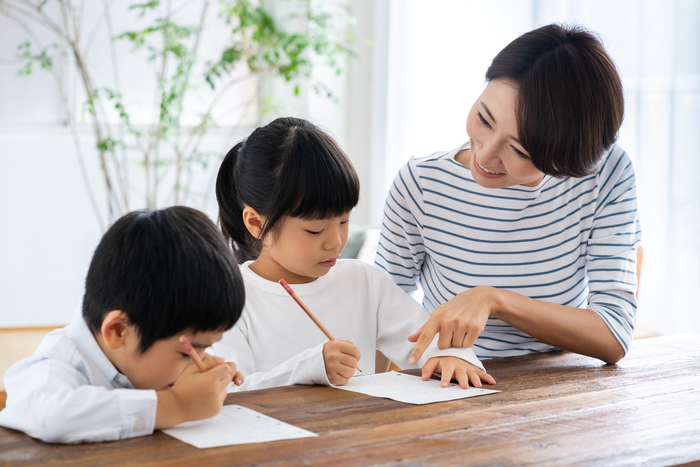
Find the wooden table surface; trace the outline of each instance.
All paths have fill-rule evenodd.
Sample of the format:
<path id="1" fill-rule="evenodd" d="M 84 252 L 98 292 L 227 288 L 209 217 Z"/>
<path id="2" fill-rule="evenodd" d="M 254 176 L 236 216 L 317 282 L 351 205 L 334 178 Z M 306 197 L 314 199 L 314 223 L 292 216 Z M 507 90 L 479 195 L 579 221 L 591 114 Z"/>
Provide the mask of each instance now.
<path id="1" fill-rule="evenodd" d="M 327 387 L 297 386 L 230 394 L 225 403 L 242 405 L 299 427 L 318 433 L 320 437 L 199 450 L 159 432 L 151 436 L 115 442 L 66 446 L 45 444 L 16 431 L 0 429 L 0 464 L 35 465 L 147 465 L 205 467 L 241 464 L 272 465 L 474 465 L 596 465 L 607 466 L 696 464 L 700 459 L 700 334 L 636 340 L 629 355 L 617 365 L 606 365 L 598 360 L 562 352 L 498 359 L 485 362 L 488 370 L 497 381 L 498 394 L 419 406 L 371 397 Z"/>

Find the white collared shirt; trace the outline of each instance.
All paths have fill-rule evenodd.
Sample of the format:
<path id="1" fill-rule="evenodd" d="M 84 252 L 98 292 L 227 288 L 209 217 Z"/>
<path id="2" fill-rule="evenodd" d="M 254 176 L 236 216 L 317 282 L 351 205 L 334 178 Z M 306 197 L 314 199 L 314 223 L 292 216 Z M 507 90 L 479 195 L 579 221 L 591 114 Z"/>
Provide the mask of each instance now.
<path id="1" fill-rule="evenodd" d="M 156 418 L 157 398 L 155 390 L 136 390 L 128 379 L 118 371 L 103 352 L 83 319 L 82 314 L 77 312 L 68 326 L 50 333 L 44 338 L 34 355 L 17 363 L 10 368 L 4 379 L 7 396 L 7 407 L 0 412 L 0 426 L 20 430 L 35 438 L 48 442 L 71 443 L 105 441 L 148 435 L 153 432 Z"/>

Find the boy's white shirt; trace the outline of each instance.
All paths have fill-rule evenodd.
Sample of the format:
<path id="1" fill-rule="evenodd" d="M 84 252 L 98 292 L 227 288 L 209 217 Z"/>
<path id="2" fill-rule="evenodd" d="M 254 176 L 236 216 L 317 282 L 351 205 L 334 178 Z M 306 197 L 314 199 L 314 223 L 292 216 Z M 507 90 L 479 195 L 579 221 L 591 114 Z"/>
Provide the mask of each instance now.
<path id="1" fill-rule="evenodd" d="M 376 348 L 403 369 L 421 367 L 430 357 L 445 356 L 456 356 L 484 370 L 471 348 L 438 350 L 436 338 L 417 364 L 412 366 L 407 362 L 414 345 L 406 339 L 424 324 L 429 315 L 422 306 L 403 291 L 374 266 L 357 260 L 340 260 L 328 273 L 310 283 L 292 285 L 293 289 L 336 339 L 352 341 L 362 354 L 358 365 L 365 374 L 374 373 Z M 246 293 L 245 306 L 239 322 L 208 350 L 235 363 L 246 378 L 242 386 L 229 385 L 229 392 L 258 389 L 296 384 L 331 385 L 326 374 L 322 351 L 327 338 L 283 288 L 280 284 L 262 278 L 251 270 L 249 261 L 241 267 Z"/>
<path id="2" fill-rule="evenodd" d="M 105 441 L 148 435 L 154 432 L 157 403 L 156 390 L 135 390 L 130 381 L 118 371 L 102 351 L 86 324 L 81 313 L 77 312 L 68 326 L 50 333 L 44 338 L 34 355 L 15 364 L 7 371 L 4 381 L 7 397 L 6 408 L 0 412 L 0 426 L 20 430 L 35 438 L 48 442 L 71 443 Z"/>

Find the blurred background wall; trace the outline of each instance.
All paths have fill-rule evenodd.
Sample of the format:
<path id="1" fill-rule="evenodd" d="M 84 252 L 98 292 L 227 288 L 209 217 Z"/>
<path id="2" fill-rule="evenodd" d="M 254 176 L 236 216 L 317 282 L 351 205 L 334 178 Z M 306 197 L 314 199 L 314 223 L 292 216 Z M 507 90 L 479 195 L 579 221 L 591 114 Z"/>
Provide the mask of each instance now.
<path id="1" fill-rule="evenodd" d="M 350 156 L 361 177 L 362 195 L 351 221 L 357 226 L 379 226 L 384 196 L 396 172 L 411 157 L 451 149 L 466 140 L 465 123 L 466 113 L 483 88 L 483 75 L 495 53 L 520 34 L 550 22 L 578 23 L 598 33 L 618 66 L 625 87 L 626 113 L 618 141 L 635 163 L 645 254 L 641 282 L 638 324 L 666 334 L 700 331 L 700 182 L 700 159 L 696 156 L 700 143 L 700 2 L 689 0 L 567 0 L 423 0 L 365 0 L 323 1 L 272 0 L 259 2 L 284 31 L 306 31 L 302 11 L 340 7 L 336 32 L 347 27 L 355 38 L 347 44 L 354 54 L 349 59 L 340 53 L 336 66 L 310 53 L 311 73 L 290 81 L 278 76 L 243 77 L 248 70 L 237 68 L 231 76 L 241 78 L 216 108 L 217 126 L 208 130 L 198 149 L 210 158 L 189 172 L 187 197 L 180 192 L 177 200 L 203 210 L 216 220 L 212 181 L 220 159 L 237 139 L 280 114 L 307 118 L 331 132 Z M 29 39 L 51 45 L 54 36 L 48 28 L 28 28 L 31 19 L 16 11 L 0 16 L 0 327 L 65 324 L 80 304 L 84 277 L 93 251 L 110 217 L 94 132 L 71 54 L 58 50 L 51 73 L 41 70 L 39 57 L 30 75 L 18 75 L 24 64 L 22 45 Z M 134 51 L 133 43 L 109 38 L 144 26 L 157 9 L 141 17 L 124 2 L 79 2 L 84 42 L 93 41 L 85 59 L 97 81 L 120 85 L 134 127 L 147 128 L 154 122 L 152 103 L 158 76 L 147 47 Z M 215 3 L 170 1 L 156 7 L 173 9 L 178 23 L 195 27 L 203 17 L 207 20 L 198 49 L 200 64 L 215 62 L 231 27 L 219 19 Z M 122 153 L 133 196 L 128 209 L 144 207 L 143 165 L 129 150 Z M 182 128 L 196 126 L 211 94 L 204 85 L 184 104 Z M 49 1 L 44 13 L 59 25 L 65 20 Z M 161 207 L 175 202 L 173 192 L 155 196 L 154 202 Z M 28 2 L 1 0 L 0 13 L 17 4 Z M 116 126 L 120 117 L 112 108 L 106 118 Z M 92 180 L 93 203 L 83 180 Z M 105 20 L 104 5 L 109 6 L 111 29 Z M 76 140 L 82 151 L 83 167 L 76 155 Z M 119 60 L 118 73 L 114 69 L 114 56 Z M 160 156 L 167 161 L 167 147 Z"/>

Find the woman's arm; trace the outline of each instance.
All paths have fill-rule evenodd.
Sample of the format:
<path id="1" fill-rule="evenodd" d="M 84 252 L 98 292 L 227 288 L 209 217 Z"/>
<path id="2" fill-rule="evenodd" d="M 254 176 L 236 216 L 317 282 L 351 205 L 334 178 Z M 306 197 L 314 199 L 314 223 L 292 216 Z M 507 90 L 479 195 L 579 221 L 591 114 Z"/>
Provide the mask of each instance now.
<path id="1" fill-rule="evenodd" d="M 488 287 L 476 287 L 457 296 L 435 309 L 424 326 L 408 339 L 417 343 L 409 360 L 419 358 L 427 348 L 436 334 L 440 333 L 437 346 L 441 349 L 452 347 L 472 347 L 483 330 L 489 317 L 494 317 L 548 344 L 561 349 L 597 358 L 611 364 L 616 363 L 625 355 L 625 350 L 598 313 L 589 309 L 582 309 L 536 300 L 514 292 Z"/>

